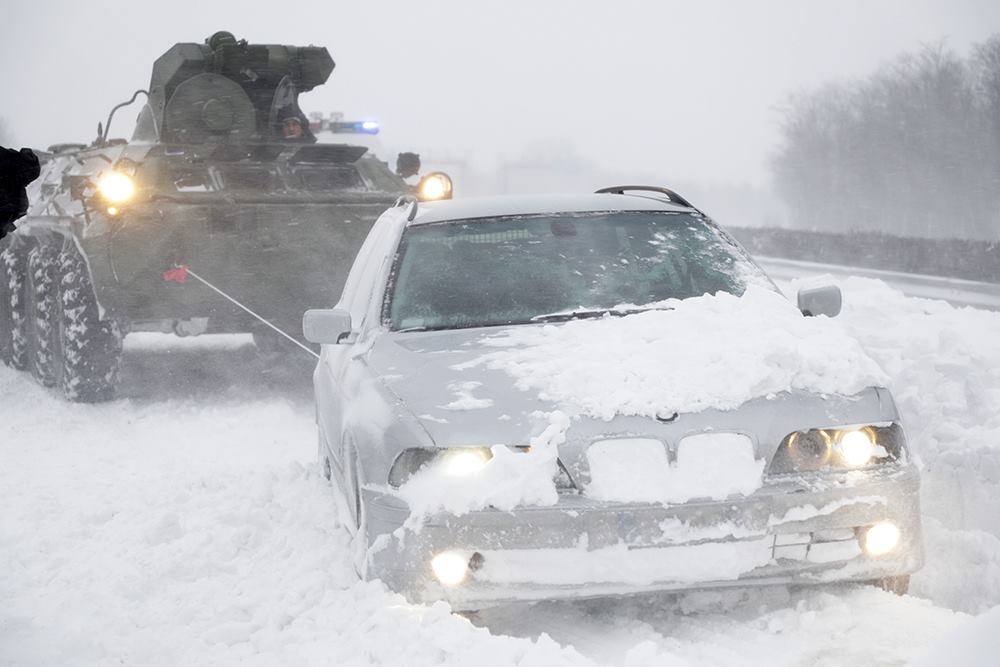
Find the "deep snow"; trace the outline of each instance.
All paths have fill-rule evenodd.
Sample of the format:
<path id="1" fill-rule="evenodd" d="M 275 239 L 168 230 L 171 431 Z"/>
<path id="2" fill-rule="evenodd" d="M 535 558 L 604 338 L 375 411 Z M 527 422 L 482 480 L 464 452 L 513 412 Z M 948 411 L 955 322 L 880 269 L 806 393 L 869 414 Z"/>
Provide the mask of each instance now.
<path id="1" fill-rule="evenodd" d="M 803 318 L 794 304 L 770 289 L 752 284 L 741 297 L 726 293 L 658 304 L 667 307 L 622 317 L 570 321 L 558 326 L 514 327 L 483 341 L 497 350 L 457 368 L 478 364 L 501 369 L 516 379 L 517 387 L 558 404 L 565 411 L 609 420 L 618 414 L 654 417 L 660 414 L 696 412 L 709 408 L 732 409 L 755 397 L 796 389 L 825 393 L 853 394 L 868 386 L 884 384 L 886 377 L 852 337 L 816 318 Z"/>
<path id="2" fill-rule="evenodd" d="M 4 503 L 0 533 L 0 664 L 373 664 L 582 665 L 901 664 L 932 651 L 947 656 L 952 631 L 986 646 L 998 614 L 982 615 L 975 624 L 957 609 L 979 614 L 1000 603 L 1000 313 L 953 309 L 942 303 L 908 299 L 872 280 L 846 280 L 844 314 L 836 321 L 858 337 L 885 372 L 906 420 L 911 447 L 924 465 L 924 504 L 928 562 L 906 598 L 857 586 L 786 591 L 782 588 L 500 608 L 485 611 L 473 622 L 450 614 L 446 605 L 412 606 L 377 583 L 356 582 L 347 532 L 339 527 L 336 498 L 315 467 L 315 435 L 308 381 L 293 375 L 264 382 L 245 338 L 170 341 L 148 335 L 127 340 L 125 399 L 99 406 L 67 405 L 22 375 L 0 367 L 0 489 Z"/>

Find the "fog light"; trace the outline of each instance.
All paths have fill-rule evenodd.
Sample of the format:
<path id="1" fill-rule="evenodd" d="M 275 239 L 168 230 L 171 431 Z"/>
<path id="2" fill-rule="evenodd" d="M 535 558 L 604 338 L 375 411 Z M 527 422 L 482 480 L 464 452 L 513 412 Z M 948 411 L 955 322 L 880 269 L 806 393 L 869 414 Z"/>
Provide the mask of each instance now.
<path id="1" fill-rule="evenodd" d="M 886 554 L 896 548 L 900 538 L 900 530 L 895 524 L 889 521 L 883 521 L 869 527 L 865 532 L 863 539 L 863 547 L 866 553 L 871 556 L 881 556 Z"/>
<path id="2" fill-rule="evenodd" d="M 468 570 L 468 558 L 454 552 L 444 552 L 434 557 L 431 562 L 432 569 L 437 579 L 445 586 L 455 586 L 461 583 L 466 577 Z"/>
<path id="3" fill-rule="evenodd" d="M 875 444 L 867 430 L 858 430 L 850 431 L 842 434 L 839 441 L 839 451 L 844 462 L 853 467 L 862 467 L 870 461 L 875 452 Z"/>

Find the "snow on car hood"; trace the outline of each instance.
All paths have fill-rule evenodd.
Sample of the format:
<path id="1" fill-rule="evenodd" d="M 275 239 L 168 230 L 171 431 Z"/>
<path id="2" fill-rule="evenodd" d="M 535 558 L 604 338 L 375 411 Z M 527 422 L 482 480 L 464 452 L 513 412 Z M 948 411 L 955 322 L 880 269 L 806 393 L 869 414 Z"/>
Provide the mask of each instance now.
<path id="1" fill-rule="evenodd" d="M 383 380 L 418 418 L 435 443 L 442 447 L 531 445 L 532 455 L 502 456 L 496 449 L 488 484 L 417 478 L 402 494 L 419 514 L 441 508 L 457 513 L 490 505 L 508 508 L 524 503 L 547 504 L 557 502 L 552 480 L 556 456 L 587 494 L 603 500 L 682 502 L 694 497 L 723 498 L 732 493 L 750 494 L 760 485 L 763 466 L 771 452 L 755 449 L 757 443 L 776 443 L 793 430 L 834 423 L 858 423 L 879 417 L 879 399 L 870 387 L 884 384 L 885 376 L 854 339 L 828 318 L 805 318 L 782 295 L 753 287 L 742 297 L 724 294 L 672 302 L 671 309 L 557 324 L 383 335 L 368 358 Z M 606 463 L 643 458 L 638 453 L 620 457 L 623 446 L 664 455 L 661 443 L 692 433 L 718 431 L 710 440 L 680 447 L 678 462 L 662 468 L 670 483 L 653 474 L 641 489 L 639 472 Z M 737 448 L 724 433 L 754 432 Z M 650 442 L 623 439 L 626 434 L 647 434 Z M 439 493 L 447 481 L 449 494 Z"/>
<path id="2" fill-rule="evenodd" d="M 868 386 L 884 384 L 888 378 L 854 338 L 826 317 L 806 318 L 780 294 L 752 285 L 742 297 L 726 293 L 668 302 L 669 308 L 620 317 L 571 321 L 561 325 L 510 328 L 481 342 L 494 350 L 458 368 L 469 371 L 480 366 L 505 371 L 522 391 L 555 403 L 565 412 L 609 420 L 618 415 L 655 416 L 662 414 L 698 412 L 710 408 L 729 410 L 753 398 L 794 390 L 826 394 L 853 395 Z"/>
<path id="3" fill-rule="evenodd" d="M 419 420 L 434 442 L 443 447 L 470 445 L 526 444 L 531 435 L 537 435 L 548 420 L 539 413 L 555 409 L 554 405 L 516 388 L 513 379 L 502 371 L 485 368 L 460 369 L 493 350 L 484 343 L 489 336 L 497 334 L 498 328 L 391 334 L 381 336 L 375 343 L 369 357 L 370 364 L 389 388 Z"/>
<path id="4" fill-rule="evenodd" d="M 619 416 L 648 417 L 734 409 L 751 400 L 787 392 L 850 396 L 887 381 L 884 373 L 837 321 L 822 317 L 804 317 L 784 296 L 753 286 L 741 297 L 724 293 L 668 303 L 672 309 L 562 323 L 427 332 L 393 333 L 379 337 L 369 357 L 372 367 L 424 426 L 438 446 L 524 444 L 548 425 L 547 413 L 558 410 L 574 418 L 588 417 L 607 421 Z M 484 429 L 492 435 L 484 442 Z"/>

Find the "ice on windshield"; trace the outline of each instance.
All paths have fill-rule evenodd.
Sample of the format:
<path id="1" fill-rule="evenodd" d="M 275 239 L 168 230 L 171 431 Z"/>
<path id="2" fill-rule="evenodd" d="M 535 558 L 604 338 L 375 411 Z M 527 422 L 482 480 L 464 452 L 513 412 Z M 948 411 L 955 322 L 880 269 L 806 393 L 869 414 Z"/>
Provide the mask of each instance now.
<path id="1" fill-rule="evenodd" d="M 402 244 L 388 311 L 393 329 L 426 328 L 460 328 L 529 322 L 550 315 L 649 306 L 667 301 L 723 292 L 741 295 L 749 281 L 761 276 L 758 268 L 712 225 L 696 214 L 659 212 L 604 212 L 600 213 L 505 217 L 415 226 L 406 231 Z"/>

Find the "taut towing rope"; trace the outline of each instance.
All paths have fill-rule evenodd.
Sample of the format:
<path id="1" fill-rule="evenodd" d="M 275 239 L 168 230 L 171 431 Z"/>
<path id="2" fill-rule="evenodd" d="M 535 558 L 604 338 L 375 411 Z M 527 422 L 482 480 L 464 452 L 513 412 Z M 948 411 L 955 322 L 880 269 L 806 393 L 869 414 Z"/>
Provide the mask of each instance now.
<path id="1" fill-rule="evenodd" d="M 167 271 L 162 274 L 163 279 L 181 284 L 185 284 L 187 276 L 193 277 L 203 284 L 246 312 L 317 359 L 321 356 L 272 323 L 202 277 L 185 265 L 175 265 L 175 268 Z"/>

